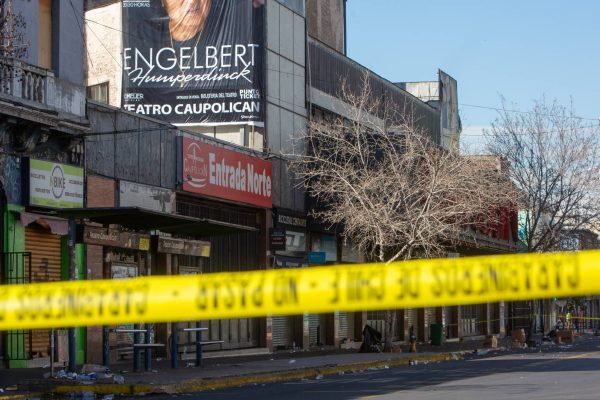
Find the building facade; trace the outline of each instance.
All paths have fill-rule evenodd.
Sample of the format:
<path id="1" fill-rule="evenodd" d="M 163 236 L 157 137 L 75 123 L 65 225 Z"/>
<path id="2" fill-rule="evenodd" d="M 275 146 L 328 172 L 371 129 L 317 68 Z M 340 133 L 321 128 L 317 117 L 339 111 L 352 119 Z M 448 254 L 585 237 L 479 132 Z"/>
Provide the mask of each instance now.
<path id="1" fill-rule="evenodd" d="M 68 279 L 75 274 L 83 276 L 82 249 L 77 247 L 76 272 L 69 269 L 66 238 L 68 230 L 67 221 L 50 215 L 56 209 L 83 206 L 84 169 L 84 152 L 82 135 L 89 131 L 89 124 L 86 117 L 83 63 L 84 36 L 77 26 L 82 22 L 83 12 L 82 5 L 41 0 L 3 2 L 0 12 L 4 27 L 12 24 L 13 30 L 3 30 L 0 57 L 0 211 L 3 220 L 0 235 L 2 250 L 0 277 L 2 284 L 54 281 Z M 0 356 L 8 367 L 42 366 L 49 363 L 51 329 L 0 332 Z M 56 359 L 65 360 L 67 347 L 65 330 L 55 331 Z M 78 362 L 85 362 L 84 333 L 80 328 L 77 332 L 80 345 L 75 349 Z"/>
<path id="2" fill-rule="evenodd" d="M 304 151 L 300 140 L 309 119 L 329 114 L 344 116 L 345 105 L 338 93 L 342 76 L 356 90 L 365 72 L 371 73 L 374 94 L 390 96 L 399 107 L 411 104 L 421 125 L 437 144 L 454 149 L 460 131 L 456 100 L 456 83 L 445 73 L 429 85 L 438 97 L 424 98 L 422 88 L 390 82 L 345 56 L 345 0 L 275 0 L 235 2 L 215 0 L 190 31 L 181 31 L 167 23 L 170 11 L 158 0 L 141 1 L 89 0 L 82 5 L 42 0 L 38 2 L 12 1 L 15 11 L 26 15 L 28 52 L 19 59 L 1 57 L 0 118 L 2 178 L 3 252 L 1 279 L 4 284 L 74 279 L 120 279 L 152 275 L 177 275 L 364 262 L 365 257 L 333 227 L 325 226 L 310 216 L 311 204 L 289 170 L 288 155 Z M 177 354 L 185 359 L 192 351 L 194 339 L 185 327 L 204 327 L 203 339 L 215 342 L 205 348 L 206 352 L 246 354 L 288 349 L 350 348 L 360 341 L 365 323 L 383 331 L 383 313 L 359 311 L 172 323 L 135 326 L 151 333 L 144 340 L 166 345 L 157 355 L 170 356 L 166 349 L 176 335 L 182 345 Z M 430 324 L 443 322 L 452 338 L 504 332 L 504 305 L 494 305 L 398 311 L 395 341 L 407 342 L 409 327 L 414 326 L 420 340 L 428 341 Z M 77 330 L 76 363 L 100 363 L 131 356 L 133 334 L 115 331 L 134 327 L 97 326 Z M 19 367 L 48 364 L 51 330 L 0 333 L 0 353 L 8 366 Z M 480 233 L 479 247 L 467 242 L 452 255 L 513 251 L 511 217 L 506 214 L 506 224 Z M 73 198 L 35 196 L 44 192 L 39 180 L 52 179 L 59 169 L 71 186 L 66 190 Z M 76 222 L 76 270 L 69 269 L 68 221 Z M 69 357 L 65 331 L 55 332 L 56 360 L 66 361 Z M 112 348 L 107 361 L 102 350 L 107 343 Z"/>

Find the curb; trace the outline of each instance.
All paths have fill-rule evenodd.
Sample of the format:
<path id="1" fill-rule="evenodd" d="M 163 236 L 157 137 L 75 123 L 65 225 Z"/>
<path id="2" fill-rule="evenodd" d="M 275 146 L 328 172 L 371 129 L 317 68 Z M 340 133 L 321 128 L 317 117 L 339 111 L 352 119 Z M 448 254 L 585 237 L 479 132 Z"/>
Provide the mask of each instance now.
<path id="1" fill-rule="evenodd" d="M 416 355 L 412 357 L 356 363 L 344 364 L 332 366 L 305 368 L 276 373 L 263 373 L 252 375 L 245 375 L 217 378 L 204 378 L 192 379 L 178 383 L 164 384 L 109 384 L 75 385 L 58 385 L 48 391 L 49 393 L 60 394 L 88 392 L 93 392 L 97 394 L 121 394 L 130 395 L 156 393 L 169 394 L 177 394 L 229 388 L 247 385 L 273 383 L 285 381 L 314 378 L 319 375 L 326 376 L 337 375 L 343 372 L 358 372 L 375 368 L 379 369 L 407 365 L 414 361 L 419 362 L 436 362 L 457 360 L 461 359 L 469 351 L 458 351 L 456 352 L 435 354 L 431 355 Z"/>
<path id="2" fill-rule="evenodd" d="M 22 394 L 24 393 L 10 394 L 6 394 L 0 395 L 0 400 L 23 400 L 35 398 L 40 398 L 42 395 L 42 393 L 35 393 L 31 392 L 33 393 Z"/>

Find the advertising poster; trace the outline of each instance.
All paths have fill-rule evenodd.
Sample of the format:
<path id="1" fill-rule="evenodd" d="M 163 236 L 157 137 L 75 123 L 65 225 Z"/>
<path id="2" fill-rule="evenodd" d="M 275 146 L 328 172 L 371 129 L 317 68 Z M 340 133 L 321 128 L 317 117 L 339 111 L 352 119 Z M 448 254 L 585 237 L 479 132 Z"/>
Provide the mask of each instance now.
<path id="1" fill-rule="evenodd" d="M 177 125 L 226 124 L 248 124 L 258 126 L 264 126 L 264 114 L 262 85 L 264 52 L 263 25 L 264 0 L 123 0 L 123 57 L 122 62 L 123 76 L 122 107 L 126 110 L 164 120 Z"/>

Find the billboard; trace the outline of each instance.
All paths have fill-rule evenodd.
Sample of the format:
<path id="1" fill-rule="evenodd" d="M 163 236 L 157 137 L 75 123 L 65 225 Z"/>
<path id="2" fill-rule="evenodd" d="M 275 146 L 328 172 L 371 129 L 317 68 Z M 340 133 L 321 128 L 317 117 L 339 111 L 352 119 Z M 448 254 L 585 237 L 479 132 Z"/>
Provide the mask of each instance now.
<path id="1" fill-rule="evenodd" d="M 174 192 L 168 189 L 120 180 L 119 185 L 119 207 L 137 207 L 160 212 L 171 213 L 175 212 L 174 207 Z"/>
<path id="2" fill-rule="evenodd" d="M 441 125 L 442 145 L 447 149 L 458 146 L 458 136 L 462 129 L 459 114 L 457 92 L 457 81 L 443 71 L 439 69 L 439 77 L 441 89 Z"/>
<path id="3" fill-rule="evenodd" d="M 123 0 L 123 51 L 122 68 L 123 76 L 122 107 L 126 110 L 164 120 L 177 125 L 228 124 L 249 124 L 259 126 L 264 126 L 263 92 L 262 87 L 264 50 L 263 27 L 264 0 L 141 0 L 133 1 Z"/>
<path id="4" fill-rule="evenodd" d="M 182 163 L 181 168 L 182 174 L 183 190 L 189 192 L 248 204 L 259 207 L 272 208 L 272 167 L 271 162 L 242 153 L 208 144 L 198 139 L 182 137 Z"/>
<path id="5" fill-rule="evenodd" d="M 29 159 L 27 164 L 28 172 L 28 183 L 26 189 L 28 193 L 28 205 L 32 206 L 36 206 L 60 208 L 78 208 L 83 207 L 84 201 L 84 172 L 83 168 L 69 165 L 34 159 Z"/>

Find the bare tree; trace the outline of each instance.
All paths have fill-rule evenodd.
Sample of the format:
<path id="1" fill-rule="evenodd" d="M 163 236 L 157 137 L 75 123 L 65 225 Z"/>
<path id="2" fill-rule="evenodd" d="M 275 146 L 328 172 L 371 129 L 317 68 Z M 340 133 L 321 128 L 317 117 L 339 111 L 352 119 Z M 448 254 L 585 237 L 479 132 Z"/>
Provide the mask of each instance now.
<path id="1" fill-rule="evenodd" d="M 326 223 L 335 226 L 373 260 L 384 262 L 445 255 L 448 249 L 468 238 L 474 239 L 477 226 L 487 222 L 481 217 L 491 210 L 511 203 L 511 192 L 496 168 L 491 168 L 489 162 L 446 151 L 434 144 L 415 119 L 409 103 L 400 108 L 396 105 L 374 97 L 369 84 L 369 77 L 365 75 L 360 89 L 353 91 L 342 83 L 341 98 L 347 106 L 344 117 L 337 115 L 312 120 L 301 142 L 303 151 L 293 157 L 292 167 L 318 205 L 311 213 Z M 396 313 L 389 311 L 387 315 L 385 338 L 388 351 L 391 345 Z"/>
<path id="2" fill-rule="evenodd" d="M 505 159 L 510 166 L 509 175 L 519 192 L 520 228 L 528 252 L 541 252 L 559 250 L 563 241 L 575 231 L 584 228 L 594 228 L 600 214 L 600 127 L 597 122 L 586 121 L 576 116 L 572 106 L 568 107 L 542 100 L 536 102 L 531 112 L 515 112 L 504 107 L 499 116 L 486 133 L 489 152 Z"/>
<path id="3" fill-rule="evenodd" d="M 29 45 L 25 40 L 24 34 L 26 26 L 24 18 L 20 13 L 14 13 L 12 6 L 12 0 L 0 0 L 0 57 L 7 58 L 21 58 L 26 55 Z"/>

